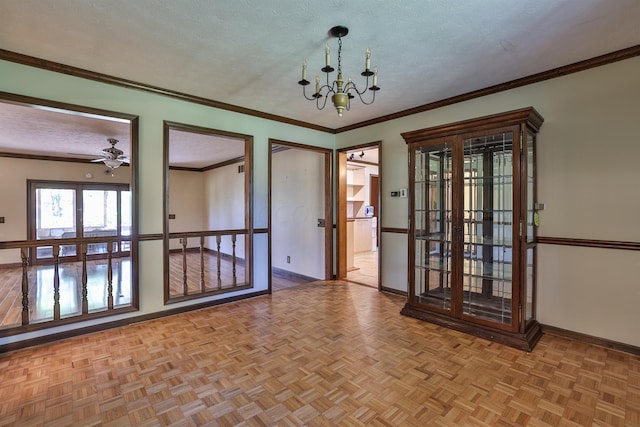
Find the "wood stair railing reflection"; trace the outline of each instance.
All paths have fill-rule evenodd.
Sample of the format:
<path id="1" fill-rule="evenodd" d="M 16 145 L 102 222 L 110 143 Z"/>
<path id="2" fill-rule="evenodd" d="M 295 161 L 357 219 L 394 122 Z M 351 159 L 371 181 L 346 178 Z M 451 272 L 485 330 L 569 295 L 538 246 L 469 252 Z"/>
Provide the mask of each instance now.
<path id="1" fill-rule="evenodd" d="M 87 265 L 89 261 L 87 255 L 89 244 L 106 244 L 107 278 L 106 276 L 107 304 L 106 311 L 114 311 L 113 280 L 113 244 L 122 241 L 122 237 L 112 236 L 109 237 L 98 237 L 82 239 L 58 239 L 0 242 L 0 250 L 19 249 L 21 262 L 21 285 L 22 303 L 21 325 L 26 326 L 32 324 L 30 315 L 29 274 L 29 268 L 53 266 L 53 319 L 37 323 L 58 323 L 63 319 L 61 315 L 60 268 L 61 261 L 60 250 L 61 246 L 76 245 L 80 248 L 81 278 L 81 316 L 74 316 L 64 317 L 65 322 L 74 317 L 82 317 L 77 321 L 84 320 L 89 315 L 88 272 Z M 35 266 L 30 266 L 30 250 L 37 250 L 38 247 L 52 247 L 52 257 Z M 46 290 L 48 286 L 46 283 L 37 283 L 38 287 Z M 35 281 L 39 280 L 37 274 Z"/>
<path id="2" fill-rule="evenodd" d="M 231 279 L 232 281 L 230 289 L 238 288 L 237 264 L 238 260 L 236 250 L 237 236 L 248 234 L 247 230 L 238 229 L 236 230 L 228 230 L 212 231 L 169 233 L 169 240 L 179 239 L 181 251 L 182 273 L 182 281 L 181 286 L 182 292 L 182 296 L 191 296 L 208 292 L 223 291 L 222 266 L 222 256 L 223 252 L 221 251 L 222 239 L 225 236 L 229 236 L 231 240 Z M 190 291 L 188 281 L 190 268 L 187 254 L 189 253 L 188 242 L 188 238 L 199 238 L 198 250 L 199 256 L 199 288 L 197 292 Z M 205 255 L 209 250 L 205 245 L 205 239 L 208 237 L 215 237 L 216 245 L 215 255 L 216 261 L 216 287 L 207 289 L 206 283 L 205 264 Z M 247 284 L 243 283 L 239 284 L 243 286 Z"/>

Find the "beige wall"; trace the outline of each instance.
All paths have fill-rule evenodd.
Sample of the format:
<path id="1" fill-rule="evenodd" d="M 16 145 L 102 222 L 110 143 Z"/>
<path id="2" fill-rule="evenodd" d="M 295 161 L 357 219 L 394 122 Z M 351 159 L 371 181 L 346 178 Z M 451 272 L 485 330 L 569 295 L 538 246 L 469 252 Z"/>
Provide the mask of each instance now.
<path id="1" fill-rule="evenodd" d="M 245 228 L 244 221 L 245 198 L 244 193 L 244 173 L 238 173 L 238 163 L 202 172 L 170 170 L 169 193 L 169 213 L 175 215 L 175 219 L 169 220 L 170 232 L 183 232 L 209 230 L 240 229 Z M 222 238 L 221 252 L 231 254 L 233 249 L 230 237 L 226 236 Z M 244 238 L 238 238 L 236 245 L 236 255 L 244 258 Z M 215 238 L 206 238 L 205 247 L 213 250 L 217 248 Z M 192 248 L 200 246 L 199 238 L 190 238 L 186 247 Z M 181 247 L 177 238 L 170 242 L 170 249 L 177 249 Z"/>
<path id="2" fill-rule="evenodd" d="M 169 232 L 177 232 L 202 231 L 205 223 L 204 178 L 203 173 L 199 172 L 175 170 L 170 170 L 169 177 L 169 214 L 175 214 L 175 219 L 169 220 Z M 199 247 L 199 239 L 189 239 L 187 247 Z M 175 239 L 170 242 L 170 249 L 177 249 L 181 247 L 179 240 Z"/>
<path id="3" fill-rule="evenodd" d="M 238 168 L 240 162 L 204 172 L 204 189 L 203 193 L 205 226 L 207 230 L 218 230 L 241 229 L 245 228 L 245 172 L 239 173 Z M 222 236 L 220 252 L 231 255 L 233 251 L 231 236 Z M 244 258 L 245 254 L 245 238 L 238 236 L 236 242 L 236 256 Z M 213 249 L 217 247 L 215 238 L 208 238 L 205 246 Z"/>
<path id="4" fill-rule="evenodd" d="M 636 224 L 640 207 L 640 181 L 638 128 L 640 107 L 640 57 L 624 61 L 399 119 L 339 134 L 336 138 L 336 148 L 382 139 L 382 227 L 407 228 L 407 199 L 390 198 L 390 191 L 408 187 L 407 148 L 399 133 L 446 123 L 532 106 L 545 118 L 538 140 L 538 199 L 546 208 L 540 212 L 541 224 L 539 230 L 540 236 L 630 241 L 640 242 L 640 227 Z M 640 336 L 635 327 L 640 321 L 640 252 L 540 245 L 538 268 L 538 318 L 541 323 L 639 346 Z M 407 236 L 384 233 L 382 255 L 383 286 L 406 291 Z"/>

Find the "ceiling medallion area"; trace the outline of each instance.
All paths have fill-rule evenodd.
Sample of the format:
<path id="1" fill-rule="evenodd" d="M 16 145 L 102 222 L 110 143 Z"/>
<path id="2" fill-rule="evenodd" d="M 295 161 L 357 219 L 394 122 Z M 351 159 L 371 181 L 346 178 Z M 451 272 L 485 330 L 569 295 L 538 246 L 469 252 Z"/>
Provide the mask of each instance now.
<path id="1" fill-rule="evenodd" d="M 330 73 L 336 70 L 330 64 L 330 50 L 328 42 L 325 46 L 325 66 L 320 70 L 326 74 L 326 83 L 320 86 L 320 75 L 315 76 L 315 92 L 310 96 L 306 94 L 306 87 L 311 83 L 306 79 L 307 69 L 307 61 L 304 60 L 302 66 L 302 79 L 298 82 L 303 88 L 303 95 L 306 99 L 311 101 L 315 100 L 318 110 L 322 110 L 326 105 L 330 94 L 332 102 L 338 113 L 338 116 L 342 116 L 345 109 L 349 112 L 351 99 L 357 96 L 363 104 L 368 105 L 373 104 L 376 92 L 381 89 L 377 85 L 377 78 L 378 70 L 376 66 L 371 71 L 370 66 L 371 51 L 368 47 L 365 52 L 365 68 L 360 74 L 366 78 L 364 89 L 360 90 L 349 76 L 346 85 L 342 75 L 341 53 L 342 49 L 342 38 L 348 34 L 348 28 L 343 26 L 335 26 L 329 30 L 329 35 L 338 39 L 337 78 L 330 82 Z M 362 96 L 368 91 L 372 93 L 370 101 L 366 101 Z M 369 87 L 370 77 L 373 82 Z"/>

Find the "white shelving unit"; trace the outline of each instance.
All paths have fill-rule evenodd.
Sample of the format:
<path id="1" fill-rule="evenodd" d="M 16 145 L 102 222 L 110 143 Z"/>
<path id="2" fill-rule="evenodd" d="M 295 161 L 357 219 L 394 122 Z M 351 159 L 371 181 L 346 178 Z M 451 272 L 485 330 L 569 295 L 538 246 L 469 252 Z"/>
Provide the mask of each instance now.
<path id="1" fill-rule="evenodd" d="M 364 211 L 365 193 L 364 189 L 365 185 L 365 168 L 360 166 L 356 166 L 348 164 L 347 169 L 347 218 L 355 218 L 364 216 Z"/>

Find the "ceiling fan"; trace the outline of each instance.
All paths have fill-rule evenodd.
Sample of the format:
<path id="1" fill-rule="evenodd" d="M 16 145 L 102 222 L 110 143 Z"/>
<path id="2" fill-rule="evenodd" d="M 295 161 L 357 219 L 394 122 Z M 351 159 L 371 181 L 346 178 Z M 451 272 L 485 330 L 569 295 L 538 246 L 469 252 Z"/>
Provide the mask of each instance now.
<path id="1" fill-rule="evenodd" d="M 103 162 L 106 166 L 112 170 L 117 168 L 124 163 L 129 163 L 129 158 L 125 156 L 123 151 L 115 147 L 119 140 L 112 138 L 108 138 L 108 142 L 112 145 L 111 146 L 102 150 L 102 157 L 92 160 L 92 162 Z"/>

